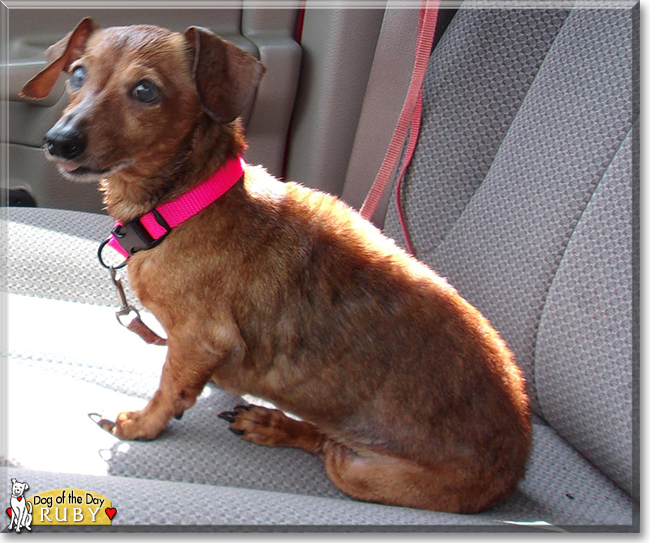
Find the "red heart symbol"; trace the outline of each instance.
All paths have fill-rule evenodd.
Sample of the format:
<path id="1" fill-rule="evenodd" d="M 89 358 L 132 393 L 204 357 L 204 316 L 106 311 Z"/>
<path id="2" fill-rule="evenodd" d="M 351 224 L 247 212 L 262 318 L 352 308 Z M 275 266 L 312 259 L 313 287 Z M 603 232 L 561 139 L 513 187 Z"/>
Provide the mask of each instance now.
<path id="1" fill-rule="evenodd" d="M 10 518 L 12 515 L 12 509 L 7 507 L 6 512 Z"/>
<path id="2" fill-rule="evenodd" d="M 20 502 L 21 501 L 23 497 L 22 496 L 18 496 L 20 497 L 17 497 L 18 501 Z"/>
<path id="3" fill-rule="evenodd" d="M 106 508 L 105 511 L 108 517 L 112 520 L 115 515 L 117 511 L 115 508 Z"/>

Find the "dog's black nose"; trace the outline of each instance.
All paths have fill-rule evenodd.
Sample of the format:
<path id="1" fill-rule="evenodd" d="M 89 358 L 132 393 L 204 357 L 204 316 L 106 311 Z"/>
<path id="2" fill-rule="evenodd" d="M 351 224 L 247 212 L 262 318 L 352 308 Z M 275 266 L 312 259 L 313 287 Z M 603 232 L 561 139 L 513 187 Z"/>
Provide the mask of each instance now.
<path id="1" fill-rule="evenodd" d="M 68 125 L 64 126 L 56 125 L 45 134 L 44 139 L 44 144 L 51 155 L 67 160 L 71 160 L 81 155 L 85 150 L 87 146 L 87 141 L 85 135 L 73 126 Z"/>

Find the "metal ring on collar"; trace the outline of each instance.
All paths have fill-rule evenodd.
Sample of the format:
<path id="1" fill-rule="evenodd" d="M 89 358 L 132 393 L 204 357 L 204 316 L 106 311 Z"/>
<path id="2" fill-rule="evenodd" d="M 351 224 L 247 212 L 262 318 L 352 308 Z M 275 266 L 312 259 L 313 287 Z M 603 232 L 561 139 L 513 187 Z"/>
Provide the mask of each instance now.
<path id="1" fill-rule="evenodd" d="M 110 236 L 100 243 L 97 254 L 100 263 L 104 268 L 109 269 L 112 267 L 115 269 L 121 269 L 127 264 L 128 258 L 123 260 L 124 261 L 115 266 L 111 266 L 105 263 L 103 259 L 102 254 L 104 247 L 110 242 Z"/>

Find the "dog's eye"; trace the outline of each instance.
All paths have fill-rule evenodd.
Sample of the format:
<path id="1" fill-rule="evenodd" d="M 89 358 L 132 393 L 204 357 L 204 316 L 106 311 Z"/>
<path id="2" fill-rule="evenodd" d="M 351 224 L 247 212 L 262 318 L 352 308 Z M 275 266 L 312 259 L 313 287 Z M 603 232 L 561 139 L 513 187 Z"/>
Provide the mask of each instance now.
<path id="1" fill-rule="evenodd" d="M 132 90 L 132 96 L 137 100 L 141 102 L 150 104 L 159 101 L 161 98 L 161 92 L 155 84 L 148 80 L 140 80 Z"/>
<path id="2" fill-rule="evenodd" d="M 69 81 L 70 87 L 74 90 L 79 90 L 83 85 L 87 77 L 87 73 L 85 67 L 81 66 L 75 67 L 70 76 Z"/>

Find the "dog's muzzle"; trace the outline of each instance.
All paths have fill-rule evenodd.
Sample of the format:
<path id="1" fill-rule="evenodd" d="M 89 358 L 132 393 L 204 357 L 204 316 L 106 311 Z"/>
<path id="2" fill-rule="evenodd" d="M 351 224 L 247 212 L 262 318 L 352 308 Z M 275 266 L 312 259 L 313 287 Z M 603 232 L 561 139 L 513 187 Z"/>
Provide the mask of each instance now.
<path id="1" fill-rule="evenodd" d="M 71 160 L 79 156 L 84 153 L 87 147 L 87 140 L 84 134 L 73 125 L 63 125 L 57 124 L 44 135 L 44 145 L 50 155 L 65 160 Z"/>

